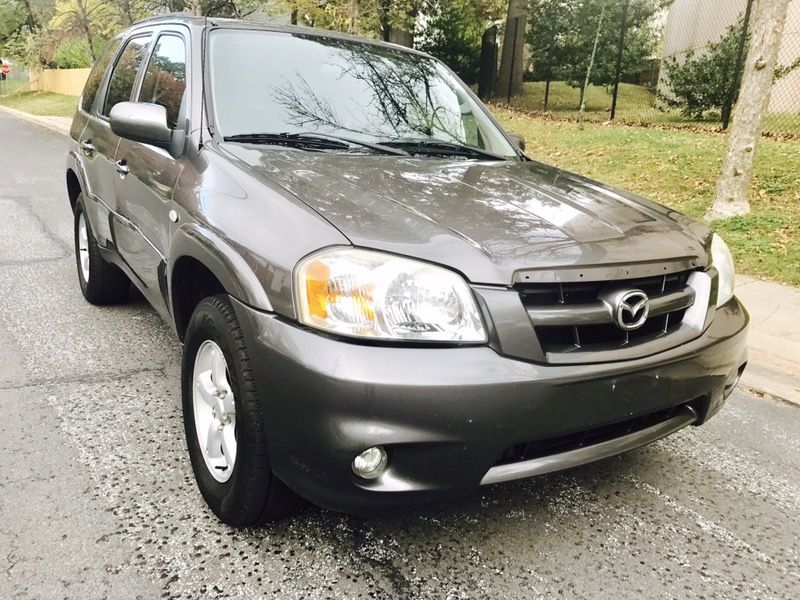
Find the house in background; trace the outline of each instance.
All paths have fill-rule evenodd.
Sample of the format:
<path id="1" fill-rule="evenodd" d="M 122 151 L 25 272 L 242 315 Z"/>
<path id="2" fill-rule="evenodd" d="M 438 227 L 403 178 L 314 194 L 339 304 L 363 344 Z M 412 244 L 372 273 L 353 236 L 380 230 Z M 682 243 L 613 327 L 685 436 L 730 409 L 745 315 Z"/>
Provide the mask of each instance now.
<path id="1" fill-rule="evenodd" d="M 674 0 L 668 9 L 662 44 L 662 59 L 675 56 L 680 60 L 690 51 L 702 52 L 704 47 L 719 40 L 729 27 L 743 17 L 748 0 Z M 774 83 L 772 91 L 769 111 L 773 113 L 800 113 L 800 67 Z M 800 0 L 791 0 L 778 60 L 779 65 L 789 65 L 800 58 Z M 669 96 L 669 87 L 663 68 L 657 85 L 659 92 Z"/>

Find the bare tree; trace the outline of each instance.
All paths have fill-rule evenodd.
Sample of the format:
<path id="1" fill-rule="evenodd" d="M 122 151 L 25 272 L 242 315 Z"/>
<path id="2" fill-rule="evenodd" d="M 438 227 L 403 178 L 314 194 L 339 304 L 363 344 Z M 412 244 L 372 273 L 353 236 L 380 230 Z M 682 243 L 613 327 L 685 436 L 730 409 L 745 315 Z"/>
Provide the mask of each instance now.
<path id="1" fill-rule="evenodd" d="M 581 95 L 581 102 L 579 112 L 579 119 L 582 125 L 583 115 L 585 111 L 586 97 L 593 67 L 594 65 L 598 45 L 602 29 L 606 7 L 604 3 L 602 7 L 598 22 L 597 28 L 591 54 Z"/>
<path id="2" fill-rule="evenodd" d="M 34 13 L 30 0 L 23 0 L 23 4 L 25 8 L 26 18 L 26 24 L 30 32 L 33 33 L 39 26 L 38 21 Z"/>
<path id="3" fill-rule="evenodd" d="M 757 143 L 761 135 L 764 116 L 768 108 L 777 60 L 790 0 L 756 0 L 751 43 L 748 53 L 739 98 L 733 113 L 733 123 L 729 136 L 728 148 L 724 160 L 722 174 L 718 182 L 714 201 L 706 216 L 707 221 L 746 214 L 750 211 L 748 195 Z"/>
<path id="4" fill-rule="evenodd" d="M 109 13 L 109 5 L 102 2 L 90 2 L 86 0 L 74 0 L 74 2 L 61 8 L 56 16 L 67 31 L 73 32 L 85 37 L 91 57 L 94 62 L 97 58 L 94 41 L 98 22 L 106 18 Z"/>
<path id="5" fill-rule="evenodd" d="M 521 91 L 523 83 L 524 63 L 524 48 L 526 40 L 526 30 L 528 10 L 528 0 L 509 0 L 507 16 L 502 48 L 501 61 L 496 87 L 496 95 L 501 96 L 509 96 Z"/>

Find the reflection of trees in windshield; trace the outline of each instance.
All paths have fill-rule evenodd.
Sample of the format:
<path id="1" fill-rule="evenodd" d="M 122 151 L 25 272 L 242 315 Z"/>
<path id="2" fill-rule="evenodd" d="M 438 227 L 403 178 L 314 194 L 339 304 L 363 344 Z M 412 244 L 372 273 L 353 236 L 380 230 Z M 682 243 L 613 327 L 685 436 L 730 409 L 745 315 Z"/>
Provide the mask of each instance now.
<path id="1" fill-rule="evenodd" d="M 320 96 L 300 73 L 295 72 L 292 78 L 284 77 L 280 85 L 273 87 L 275 101 L 285 109 L 292 124 L 299 127 L 330 128 L 375 136 L 402 138 L 415 134 L 425 136 L 444 137 L 462 143 L 470 141 L 465 134 L 458 94 L 444 79 L 434 63 L 421 57 L 361 44 L 342 43 L 337 40 L 312 38 L 312 41 L 337 48 L 326 65 L 339 70 L 338 79 L 342 82 L 343 102 Z M 343 96 L 352 91 L 361 92 L 359 96 Z"/>

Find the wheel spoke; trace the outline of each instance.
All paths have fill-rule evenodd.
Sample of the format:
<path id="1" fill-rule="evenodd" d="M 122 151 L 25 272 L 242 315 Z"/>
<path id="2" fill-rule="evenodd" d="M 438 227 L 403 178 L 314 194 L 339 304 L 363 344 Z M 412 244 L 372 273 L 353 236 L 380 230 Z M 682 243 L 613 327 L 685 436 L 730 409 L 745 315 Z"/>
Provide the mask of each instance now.
<path id="1" fill-rule="evenodd" d="M 218 389 L 228 392 L 230 391 L 230 387 L 228 383 L 226 371 L 226 362 L 223 354 L 219 347 L 215 347 L 211 356 L 211 360 L 212 378 L 214 383 Z"/>
<path id="2" fill-rule="evenodd" d="M 224 426 L 221 437 L 221 448 L 228 468 L 232 469 L 235 463 L 237 447 L 235 436 L 235 431 L 233 426 L 231 424 Z"/>
<path id="3" fill-rule="evenodd" d="M 214 408 L 217 404 L 217 400 L 214 394 L 216 387 L 212 381 L 212 374 L 211 370 L 207 370 L 196 376 L 195 383 L 195 387 L 199 394 L 201 399 L 210 407 Z"/>
<path id="4" fill-rule="evenodd" d="M 211 421 L 208 428 L 205 447 L 208 458 L 217 458 L 220 456 L 222 443 L 222 433 L 215 422 Z"/>
<path id="5" fill-rule="evenodd" d="M 78 255 L 81 274 L 85 282 L 88 283 L 89 279 L 90 259 L 88 237 L 88 228 L 85 216 L 82 212 L 79 216 L 78 225 Z"/>

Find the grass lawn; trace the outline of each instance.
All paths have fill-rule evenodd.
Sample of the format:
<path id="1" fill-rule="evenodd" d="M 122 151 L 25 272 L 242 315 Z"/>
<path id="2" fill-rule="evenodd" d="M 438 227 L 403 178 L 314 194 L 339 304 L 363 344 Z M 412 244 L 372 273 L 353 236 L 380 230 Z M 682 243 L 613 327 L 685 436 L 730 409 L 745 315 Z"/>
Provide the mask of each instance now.
<path id="1" fill-rule="evenodd" d="M 576 123 L 539 119 L 495 107 L 494 112 L 507 130 L 525 135 L 529 156 L 635 192 L 700 219 L 712 201 L 717 177 L 720 172 L 727 137 L 719 134 L 587 123 L 582 131 Z M 750 197 L 751 214 L 713 223 L 713 228 L 725 238 L 733 250 L 738 270 L 749 275 L 764 277 L 800 286 L 800 141 L 780 141 L 762 139 L 758 148 L 755 176 Z"/>
<path id="2" fill-rule="evenodd" d="M 78 97 L 46 92 L 29 92 L 16 93 L 4 97 L 0 97 L 0 105 L 24 111 L 34 115 L 47 116 L 59 116 L 72 117 L 75 111 L 77 104 Z"/>

